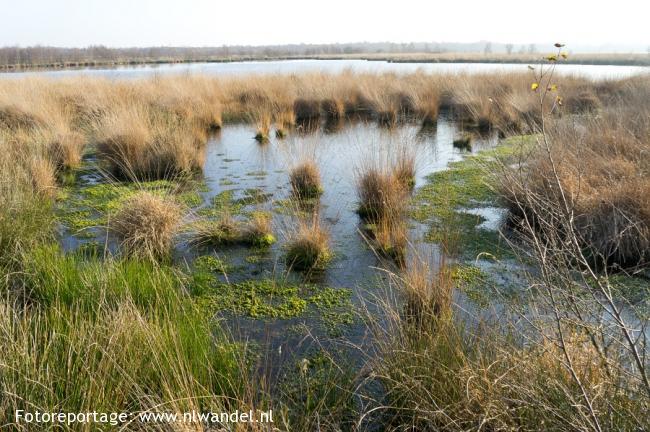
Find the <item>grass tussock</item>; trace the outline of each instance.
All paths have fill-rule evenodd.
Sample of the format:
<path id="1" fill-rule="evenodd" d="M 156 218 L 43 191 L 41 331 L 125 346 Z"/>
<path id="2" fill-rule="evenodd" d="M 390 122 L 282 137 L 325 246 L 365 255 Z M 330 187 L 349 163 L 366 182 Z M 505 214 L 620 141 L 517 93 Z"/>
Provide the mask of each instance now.
<path id="1" fill-rule="evenodd" d="M 358 213 L 367 223 L 366 227 L 370 245 L 379 254 L 393 259 L 399 264 L 403 265 L 408 243 L 408 223 L 406 211 L 410 191 L 415 187 L 415 156 L 409 148 L 403 147 L 398 150 L 387 164 L 377 163 L 364 166 L 358 176 L 357 191 L 359 202 Z"/>
<path id="2" fill-rule="evenodd" d="M 267 247 L 275 243 L 276 239 L 273 234 L 272 225 L 272 219 L 269 213 L 257 211 L 252 213 L 248 221 L 244 222 L 238 220 L 228 213 L 224 213 L 216 219 L 203 220 L 192 223 L 189 228 L 191 244 L 198 247 L 220 246 L 238 244 L 245 244 L 258 247 Z"/>
<path id="3" fill-rule="evenodd" d="M 288 135 L 290 130 L 295 126 L 295 119 L 294 114 L 292 110 L 284 110 L 275 115 L 276 132 L 275 130 L 276 138 L 284 138 Z"/>
<path id="4" fill-rule="evenodd" d="M 56 195 L 57 191 L 56 171 L 54 165 L 47 159 L 35 159 L 30 161 L 29 162 L 29 173 L 34 191 L 39 195 L 52 198 Z"/>
<path id="5" fill-rule="evenodd" d="M 310 199 L 318 197 L 323 193 L 323 189 L 320 177 L 320 171 L 314 160 L 305 160 L 291 169 L 290 176 L 290 182 L 293 193 L 298 199 Z"/>
<path id="6" fill-rule="evenodd" d="M 272 218 L 270 214 L 266 212 L 258 211 L 253 213 L 251 217 L 244 227 L 242 235 L 245 242 L 257 247 L 268 247 L 277 241 L 273 234 L 272 223 Z"/>
<path id="7" fill-rule="evenodd" d="M 287 267 L 301 271 L 320 270 L 324 269 L 331 259 L 332 255 L 330 248 L 330 239 L 329 232 L 322 225 L 316 213 L 315 212 L 310 221 L 300 221 L 295 232 L 290 235 L 287 245 L 286 258 Z"/>
<path id="8" fill-rule="evenodd" d="M 357 191 L 359 198 L 359 204 L 358 213 L 365 219 L 374 221 L 386 218 L 390 218 L 402 207 L 403 203 L 407 196 L 407 191 L 403 184 L 391 171 L 377 167 L 367 167 L 359 174 L 357 187 Z"/>
<path id="9" fill-rule="evenodd" d="M 257 114 L 255 122 L 256 129 L 256 133 L 254 137 L 260 144 L 268 143 L 269 141 L 272 122 L 272 117 L 270 113 L 266 111 L 262 111 Z"/>
<path id="10" fill-rule="evenodd" d="M 204 220 L 193 223 L 190 228 L 191 232 L 191 238 L 190 243 L 200 247 L 209 246 L 217 246 L 237 243 L 241 238 L 241 227 L 239 222 L 229 214 L 225 213 L 216 220 Z"/>
<path id="11" fill-rule="evenodd" d="M 172 241 L 177 231 L 182 214 L 180 206 L 170 199 L 155 195 L 148 192 L 139 192 L 126 200 L 109 221 L 109 229 L 120 238 L 123 248 L 128 255 L 154 260 L 167 257 L 171 251 Z"/>

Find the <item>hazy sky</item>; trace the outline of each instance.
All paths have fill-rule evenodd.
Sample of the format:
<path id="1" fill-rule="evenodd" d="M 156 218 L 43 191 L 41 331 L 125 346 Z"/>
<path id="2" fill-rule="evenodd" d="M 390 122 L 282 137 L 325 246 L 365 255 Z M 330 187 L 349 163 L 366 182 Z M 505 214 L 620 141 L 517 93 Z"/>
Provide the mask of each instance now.
<path id="1" fill-rule="evenodd" d="M 587 1 L 557 0 L 532 1 L 514 0 L 471 1 L 465 0 L 426 1 L 404 0 L 325 0 L 317 2 L 286 0 L 110 0 L 0 0 L 0 45 L 26 45 L 84 46 L 95 44 L 123 47 L 164 45 L 187 46 L 213 46 L 240 44 L 322 43 L 368 41 L 448 41 L 469 42 L 481 40 L 521 43 L 531 42 L 564 41 L 571 45 L 633 44 L 642 46 L 650 45 L 650 28 L 648 24 L 650 0 Z"/>

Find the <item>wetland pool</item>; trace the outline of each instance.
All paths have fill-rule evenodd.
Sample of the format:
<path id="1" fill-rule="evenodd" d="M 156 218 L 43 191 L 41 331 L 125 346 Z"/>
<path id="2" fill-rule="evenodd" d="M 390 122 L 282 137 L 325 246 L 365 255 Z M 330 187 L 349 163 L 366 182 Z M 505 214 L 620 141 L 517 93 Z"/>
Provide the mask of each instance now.
<path id="1" fill-rule="evenodd" d="M 224 205 L 235 218 L 246 219 L 253 211 L 264 211 L 272 215 L 273 232 L 278 241 L 266 249 L 237 245 L 198 248 L 190 245 L 181 234 L 174 250 L 174 265 L 187 269 L 192 275 L 189 285 L 209 313 L 222 318 L 235 339 L 252 345 L 272 354 L 274 369 L 298 353 L 307 352 L 314 343 L 324 345 L 341 337 L 358 345 L 365 344 L 367 328 L 359 321 L 357 312 L 361 309 L 376 313 L 375 298 L 386 294 L 387 278 L 385 269 L 393 269 L 391 261 L 377 256 L 363 236 L 364 224 L 357 213 L 356 187 L 359 170 L 366 165 L 390 160 L 407 146 L 415 157 L 416 165 L 415 193 L 430 180 L 429 175 L 447 170 L 450 163 L 462 161 L 467 155 L 495 147 L 499 141 L 495 133 L 475 137 L 471 149 L 454 147 L 453 142 L 463 132 L 453 120 L 441 115 L 435 128 L 422 130 L 418 125 L 404 124 L 391 130 L 372 123 L 349 122 L 338 128 L 318 128 L 314 131 L 295 130 L 284 139 L 274 138 L 262 145 L 254 139 L 255 130 L 251 125 L 229 124 L 210 137 L 207 145 L 201 186 L 189 195 L 191 206 L 187 220 L 213 217 Z M 320 169 L 324 192 L 308 213 L 316 209 L 322 223 L 329 231 L 334 258 L 323 272 L 305 274 L 287 269 L 284 258 L 286 241 L 307 211 L 292 200 L 289 173 L 292 166 L 305 158 L 313 159 Z M 68 251 L 86 247 L 91 244 L 106 244 L 115 251 L 117 243 L 98 222 L 94 227 L 91 219 L 85 230 L 77 230 L 62 226 L 61 237 L 64 248 Z M 92 157 L 68 193 L 70 202 L 85 203 L 80 197 L 95 191 L 101 196 L 105 182 Z M 437 243 L 426 240 L 427 225 L 412 218 L 409 223 L 409 252 L 436 263 L 439 253 Z M 470 210 L 465 217 L 474 218 L 479 230 L 496 230 L 503 213 L 491 203 L 481 203 L 476 210 Z M 468 315 L 485 314 L 475 298 L 456 289 L 455 300 Z M 88 209 L 73 205 L 63 211 L 66 219 Z"/>

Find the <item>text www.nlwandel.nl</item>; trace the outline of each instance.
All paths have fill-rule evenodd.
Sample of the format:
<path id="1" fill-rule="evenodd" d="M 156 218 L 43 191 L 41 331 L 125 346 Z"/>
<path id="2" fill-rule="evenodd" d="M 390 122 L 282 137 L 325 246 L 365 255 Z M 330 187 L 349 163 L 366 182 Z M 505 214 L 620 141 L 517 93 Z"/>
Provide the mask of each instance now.
<path id="1" fill-rule="evenodd" d="M 119 413 L 113 412 L 47 412 L 15 410 L 15 424 L 87 424 L 92 423 L 116 426 L 131 423 L 154 423 L 171 424 L 175 423 L 192 424 L 210 424 L 214 425 L 230 423 L 273 423 L 273 414 L 272 410 L 265 411 L 261 410 L 255 410 L 243 411 L 237 410 L 230 412 L 207 412 L 189 411 L 180 413 L 176 412 L 152 412 L 148 411 L 135 413 L 123 412 Z"/>

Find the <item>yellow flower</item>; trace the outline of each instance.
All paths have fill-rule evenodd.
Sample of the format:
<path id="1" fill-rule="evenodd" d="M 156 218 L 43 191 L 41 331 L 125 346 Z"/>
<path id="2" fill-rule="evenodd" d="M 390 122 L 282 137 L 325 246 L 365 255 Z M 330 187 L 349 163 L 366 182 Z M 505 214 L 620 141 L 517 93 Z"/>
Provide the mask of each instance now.
<path id="1" fill-rule="evenodd" d="M 538 83 L 532 83 L 531 85 L 531 89 L 532 91 L 536 91 L 538 89 L 539 85 Z"/>
<path id="2" fill-rule="evenodd" d="M 557 85 L 553 84 L 547 87 L 548 92 L 549 91 L 556 91 L 557 89 Z"/>
<path id="3" fill-rule="evenodd" d="M 555 55 L 550 55 L 546 57 L 546 61 L 547 59 L 548 61 L 553 62 L 557 61 L 557 56 Z"/>
<path id="4" fill-rule="evenodd" d="M 568 54 L 565 52 L 563 52 L 560 54 L 563 59 L 567 59 L 568 58 Z"/>

